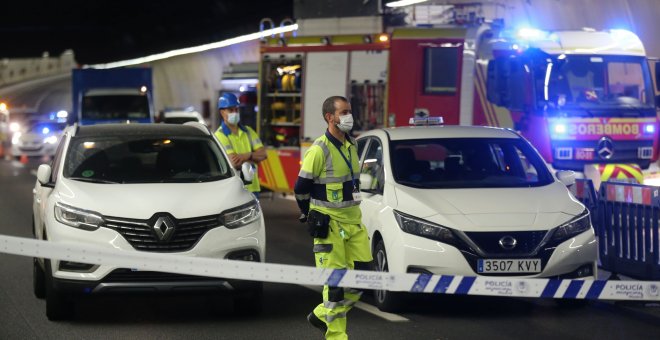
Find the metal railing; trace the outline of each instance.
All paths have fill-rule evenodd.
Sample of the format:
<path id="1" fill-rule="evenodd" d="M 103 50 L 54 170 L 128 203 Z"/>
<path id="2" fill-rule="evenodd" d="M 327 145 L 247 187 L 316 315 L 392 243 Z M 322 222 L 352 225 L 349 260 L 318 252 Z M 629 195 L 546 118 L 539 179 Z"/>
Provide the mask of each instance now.
<path id="1" fill-rule="evenodd" d="M 642 280 L 660 280 L 660 260 L 659 237 L 660 205 L 659 188 L 645 185 L 611 182 L 603 182 L 597 193 L 590 180 L 577 180 L 575 186 L 571 189 L 577 199 L 584 203 L 591 212 L 592 221 L 598 240 L 600 266 L 614 275 L 623 275 Z"/>

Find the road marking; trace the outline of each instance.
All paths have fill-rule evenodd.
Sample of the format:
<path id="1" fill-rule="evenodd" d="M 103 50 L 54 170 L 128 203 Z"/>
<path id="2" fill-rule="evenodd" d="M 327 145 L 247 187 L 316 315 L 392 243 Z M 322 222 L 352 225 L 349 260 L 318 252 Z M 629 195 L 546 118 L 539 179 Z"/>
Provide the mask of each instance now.
<path id="1" fill-rule="evenodd" d="M 400 315 L 381 311 L 376 307 L 367 303 L 359 301 L 355 305 L 355 307 L 369 313 L 391 322 L 406 322 L 410 321 L 410 320 Z M 322 288 L 318 286 L 305 285 L 301 285 L 301 286 L 317 292 L 322 294 Z"/>
<path id="2" fill-rule="evenodd" d="M 32 176 L 37 176 L 37 170 L 32 169 L 31 171 L 30 169 L 30 174 L 34 175 Z"/>

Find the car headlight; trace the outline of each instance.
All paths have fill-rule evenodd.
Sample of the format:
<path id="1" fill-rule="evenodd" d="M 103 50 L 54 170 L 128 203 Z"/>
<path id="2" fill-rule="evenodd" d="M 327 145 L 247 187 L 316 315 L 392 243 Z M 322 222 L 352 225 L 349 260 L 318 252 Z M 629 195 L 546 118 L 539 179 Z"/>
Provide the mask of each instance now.
<path id="1" fill-rule="evenodd" d="M 589 211 L 585 209 L 582 213 L 577 216 L 570 221 L 556 228 L 553 236 L 553 240 L 564 240 L 572 237 L 588 230 L 591 228 L 590 216 Z"/>
<path id="2" fill-rule="evenodd" d="M 445 243 L 452 244 L 456 244 L 456 239 L 453 233 L 449 228 L 426 221 L 394 210 L 394 214 L 399 226 L 404 232 L 439 241 Z"/>
<path id="3" fill-rule="evenodd" d="M 58 140 L 56 136 L 49 136 L 44 139 L 44 143 L 51 144 L 56 144 Z"/>
<path id="4" fill-rule="evenodd" d="M 230 229 L 238 228 L 249 224 L 253 222 L 259 218 L 261 214 L 259 205 L 257 201 L 253 199 L 253 201 L 235 208 L 233 208 L 224 212 L 219 216 L 219 220 L 221 224 Z"/>
<path id="5" fill-rule="evenodd" d="M 90 231 L 98 229 L 103 223 L 103 219 L 99 214 L 92 212 L 79 209 L 59 203 L 55 203 L 55 217 L 58 222 L 72 227 Z"/>

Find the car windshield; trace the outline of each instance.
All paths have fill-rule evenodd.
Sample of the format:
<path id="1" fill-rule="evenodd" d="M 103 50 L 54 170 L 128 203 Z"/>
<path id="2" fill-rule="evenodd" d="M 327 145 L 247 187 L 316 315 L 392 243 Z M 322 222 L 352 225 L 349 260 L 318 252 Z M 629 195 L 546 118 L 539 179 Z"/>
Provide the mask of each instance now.
<path id="1" fill-rule="evenodd" d="M 60 133 L 66 127 L 66 123 L 46 122 L 36 122 L 31 124 L 28 130 L 31 133 L 47 135 L 53 133 Z"/>
<path id="2" fill-rule="evenodd" d="M 103 183 L 182 183 L 215 181 L 229 178 L 232 174 L 226 159 L 217 145 L 210 137 L 172 137 L 125 136 L 123 137 L 76 137 L 72 138 L 65 162 L 64 170 L 64 176 L 70 179 L 88 182 Z"/>
<path id="3" fill-rule="evenodd" d="M 536 151 L 525 140 L 513 139 L 469 138 L 444 138 L 440 139 L 427 139 L 392 141 L 390 150 L 394 177 L 397 182 L 404 185 L 419 188 L 498 188 L 543 186 L 553 182 L 552 176 Z"/>
<path id="4" fill-rule="evenodd" d="M 82 119 L 115 120 L 147 119 L 150 118 L 148 97 L 145 95 L 96 95 L 84 97 L 82 112 Z"/>
<path id="5" fill-rule="evenodd" d="M 163 122 L 169 124 L 182 124 L 188 122 L 198 122 L 197 118 L 193 116 L 189 116 L 191 117 L 167 117 L 163 119 Z"/>

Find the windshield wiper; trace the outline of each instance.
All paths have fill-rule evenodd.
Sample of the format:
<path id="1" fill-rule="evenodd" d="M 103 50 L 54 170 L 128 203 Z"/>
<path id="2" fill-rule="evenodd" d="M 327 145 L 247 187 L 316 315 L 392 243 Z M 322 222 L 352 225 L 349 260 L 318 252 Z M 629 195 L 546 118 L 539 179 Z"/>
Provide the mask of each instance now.
<path id="1" fill-rule="evenodd" d="M 119 182 L 101 179 L 95 178 L 75 177 L 68 177 L 68 179 L 80 181 L 85 182 L 93 183 L 110 184 L 119 184 Z"/>

